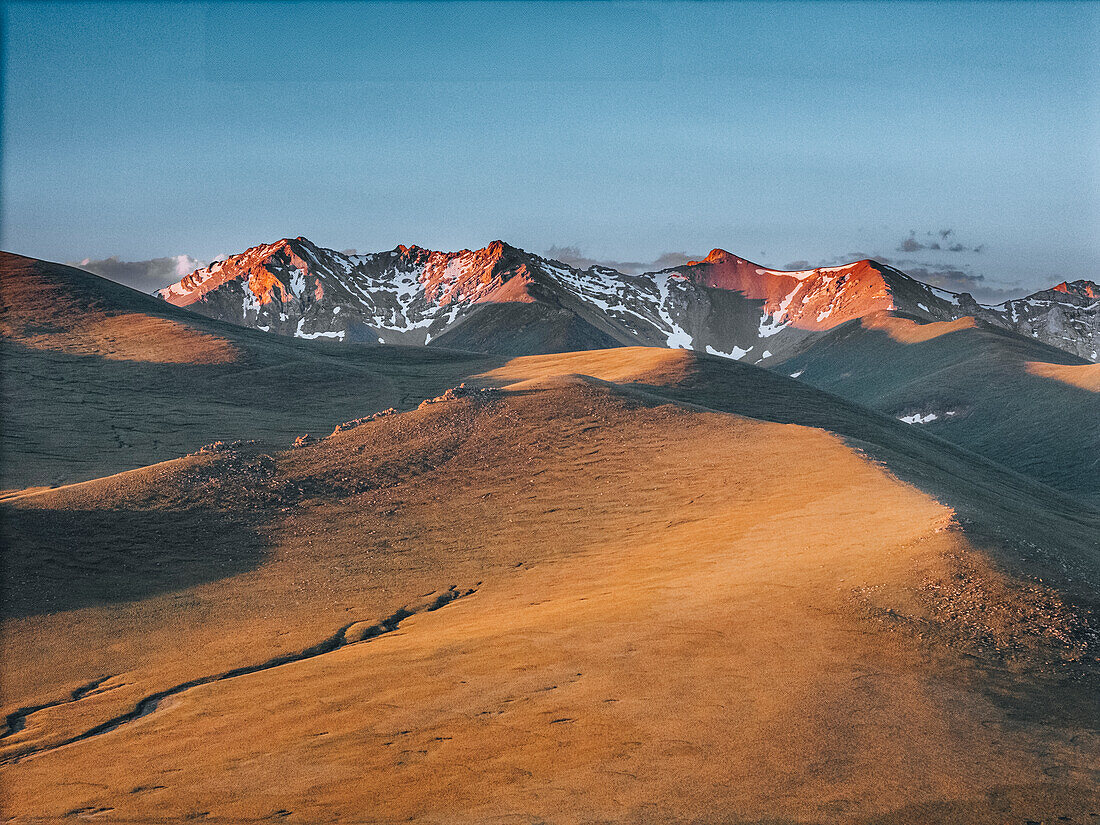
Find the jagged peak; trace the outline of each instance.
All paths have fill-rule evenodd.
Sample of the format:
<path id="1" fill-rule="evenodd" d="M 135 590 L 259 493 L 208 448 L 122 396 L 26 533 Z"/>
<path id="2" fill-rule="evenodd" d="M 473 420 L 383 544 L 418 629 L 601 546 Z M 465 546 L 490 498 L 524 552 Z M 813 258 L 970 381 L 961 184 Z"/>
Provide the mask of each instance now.
<path id="1" fill-rule="evenodd" d="M 414 244 L 410 245 L 400 244 L 391 251 L 402 256 L 415 257 L 421 255 L 444 255 L 452 257 L 474 255 L 483 255 L 498 257 L 508 254 L 529 255 L 526 251 L 498 239 L 492 241 L 483 247 L 476 249 L 464 248 L 452 251 L 442 250 L 436 250 Z"/>
<path id="2" fill-rule="evenodd" d="M 472 254 L 485 255 L 497 259 L 508 257 L 534 257 L 525 250 L 507 243 L 499 239 L 492 241 L 481 249 L 472 251 Z M 470 250 L 463 250 L 464 253 L 470 253 Z"/>
<path id="3" fill-rule="evenodd" d="M 1064 281 L 1051 288 L 1051 291 L 1060 292 L 1065 294 L 1088 298 L 1100 298 L 1100 285 L 1085 278 L 1070 282 Z"/>
<path id="4" fill-rule="evenodd" d="M 303 236 L 298 236 L 293 238 L 289 237 L 284 237 L 268 244 L 262 244 L 252 249 L 267 248 L 274 248 L 278 249 L 283 248 L 292 247 L 296 245 L 306 245 L 316 247 L 313 243 Z"/>
<path id="5" fill-rule="evenodd" d="M 293 254 L 297 255 L 302 247 L 314 252 L 322 249 L 302 235 L 294 238 L 286 237 L 267 243 L 258 244 L 248 248 L 241 252 L 227 256 L 223 259 L 213 261 L 205 267 L 199 267 L 196 272 L 211 269 L 230 262 L 236 262 L 255 257 L 259 255 L 266 257 L 280 251 L 287 251 Z"/>

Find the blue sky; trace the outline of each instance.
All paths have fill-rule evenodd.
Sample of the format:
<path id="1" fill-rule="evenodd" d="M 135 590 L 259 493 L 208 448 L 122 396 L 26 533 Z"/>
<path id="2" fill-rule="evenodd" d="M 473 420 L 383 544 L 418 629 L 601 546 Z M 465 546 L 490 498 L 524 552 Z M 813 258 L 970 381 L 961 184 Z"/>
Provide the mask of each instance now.
<path id="1" fill-rule="evenodd" d="M 404 242 L 452 250 L 501 238 L 535 252 L 575 246 L 566 256 L 645 263 L 671 251 L 702 255 L 717 245 L 772 267 L 874 255 L 963 289 L 1024 291 L 1068 278 L 1100 278 L 1100 4 L 1084 3 L 319 3 L 26 3 L 4 5 L 3 126 L 0 247 L 65 262 L 114 256 L 133 261 L 186 254 L 202 260 L 288 235 L 304 235 L 324 246 L 378 251 Z"/>

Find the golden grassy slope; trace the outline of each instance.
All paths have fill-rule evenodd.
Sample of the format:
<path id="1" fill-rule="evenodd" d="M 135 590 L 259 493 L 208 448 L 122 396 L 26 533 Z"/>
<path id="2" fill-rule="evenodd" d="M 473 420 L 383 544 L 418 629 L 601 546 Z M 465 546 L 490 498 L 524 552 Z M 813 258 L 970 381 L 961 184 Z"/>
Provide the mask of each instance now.
<path id="1" fill-rule="evenodd" d="M 893 341 L 906 344 L 922 343 L 952 332 L 980 328 L 977 321 L 974 317 L 964 316 L 952 321 L 934 322 L 920 322 L 914 319 L 883 313 L 876 313 L 860 320 L 864 328 L 885 331 Z"/>
<path id="2" fill-rule="evenodd" d="M 500 357 L 409 347 L 371 347 L 289 339 L 217 322 L 71 267 L 0 253 L 0 393 L 4 423 L 0 438 L 0 491 L 86 480 L 179 456 L 215 440 L 255 439 L 274 450 L 304 432 L 327 432 L 332 423 L 391 407 L 410 409 L 421 399 L 506 362 Z M 942 415 L 925 429 L 1095 505 L 1100 482 L 1099 434 L 1096 393 L 1087 391 L 1089 373 L 1068 362 L 1080 360 L 1018 336 L 974 327 L 971 320 L 925 325 L 883 314 L 827 335 L 786 372 L 894 416 L 937 409 Z M 811 413 L 821 405 L 820 394 L 804 393 L 795 404 L 772 403 L 791 390 L 785 385 L 752 378 L 742 368 L 736 380 L 749 382 L 730 403 L 692 381 L 691 402 L 770 419 L 835 427 L 835 417 L 817 421 Z M 521 324 L 512 332 L 521 338 L 536 333 Z M 714 377 L 714 368 L 693 366 L 691 370 Z M 1046 364 L 1038 376 L 1027 361 Z M 625 353 L 619 357 L 625 365 L 638 356 Z M 663 387 L 684 382 L 653 380 Z"/>
<path id="3" fill-rule="evenodd" d="M 1100 391 L 1100 364 L 1087 364 L 1075 365 L 1055 364 L 1043 362 L 1027 362 L 1026 368 L 1028 372 L 1058 381 L 1096 393 Z"/>
<path id="4" fill-rule="evenodd" d="M 8 815 L 27 817 L 102 810 L 117 818 L 285 818 L 289 821 L 600 821 L 997 822 L 1099 813 L 1095 693 L 1088 633 L 1068 593 L 1095 597 L 1095 514 L 1063 512 L 1017 477 L 983 478 L 989 466 L 891 422 L 866 417 L 864 431 L 889 467 L 828 431 L 667 403 L 652 394 L 662 389 L 716 403 L 737 393 L 794 403 L 811 390 L 757 370 L 681 353 L 639 349 L 517 360 L 482 381 L 510 388 L 383 418 L 307 447 L 266 457 L 257 450 L 195 457 L 11 501 L 17 512 L 75 514 L 65 542 L 41 545 L 38 581 L 73 580 L 66 563 L 84 552 L 81 519 L 105 509 L 145 514 L 127 523 L 128 544 L 100 541 L 93 570 L 127 569 L 150 553 L 175 574 L 117 605 L 91 587 L 66 611 L 7 620 L 4 712 L 57 699 L 105 677 L 88 695 L 29 715 L 24 728 L 0 740 L 9 763 L 0 770 Z M 998 495 L 1030 519 L 1045 515 L 1047 569 L 1066 567 L 1045 584 L 1008 576 L 1000 560 L 1030 561 L 981 522 L 959 527 L 951 509 L 898 478 L 939 479 L 950 499 Z M 452 587 L 465 595 L 433 611 L 416 613 L 371 641 L 179 692 L 145 717 L 65 747 L 50 749 L 117 716 L 158 690 L 307 648 L 360 621 L 373 626 L 407 605 L 424 607 Z M 819 394 L 820 413 L 855 427 L 859 412 Z M 163 540 L 184 517 L 199 552 Z M 223 577 L 192 569 L 213 557 L 227 566 Z"/>
<path id="5" fill-rule="evenodd" d="M 0 336 L 30 349 L 101 357 L 109 360 L 146 362 L 162 364 L 216 364 L 236 361 L 237 350 L 227 338 L 202 330 L 203 323 L 188 324 L 185 318 L 162 317 L 179 313 L 157 312 L 156 303 L 149 297 L 75 269 L 6 253 L 0 253 Z"/>

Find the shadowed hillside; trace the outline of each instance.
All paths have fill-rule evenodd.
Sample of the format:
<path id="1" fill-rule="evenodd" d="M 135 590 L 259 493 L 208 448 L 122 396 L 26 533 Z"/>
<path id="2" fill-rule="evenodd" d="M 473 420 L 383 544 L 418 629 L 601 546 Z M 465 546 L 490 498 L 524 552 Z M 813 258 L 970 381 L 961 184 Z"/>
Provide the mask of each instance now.
<path id="1" fill-rule="evenodd" d="M 302 342 L 252 331 L 199 316 L 77 269 L 3 253 L 0 257 L 0 318 L 4 428 L 0 486 L 7 488 L 55 484 L 86 479 L 182 455 L 216 440 L 256 439 L 264 444 L 284 446 L 301 434 L 386 407 L 406 408 L 459 382 L 462 376 L 492 362 L 489 358 L 423 349 L 338 346 L 325 341 Z"/>
<path id="2" fill-rule="evenodd" d="M 778 372 L 796 375 L 799 380 L 842 396 L 955 443 L 1066 492 L 1096 502 L 1100 492 L 1100 396 L 1097 391 L 1097 365 L 1029 339 L 968 319 L 947 323 L 922 324 L 910 318 L 882 315 L 845 325 L 828 334 L 804 352 L 773 368 Z"/>
<path id="3" fill-rule="evenodd" d="M 254 439 L 274 448 L 305 432 L 323 433 L 330 423 L 393 407 L 403 410 L 501 362 L 502 358 L 420 348 L 347 345 L 325 340 L 301 341 L 256 332 L 205 318 L 76 269 L 6 254 L 0 260 L 4 414 L 2 486 L 8 488 L 71 482 L 174 457 L 216 440 Z M 801 355 L 776 369 L 897 418 L 937 414 L 937 419 L 918 426 L 1062 490 L 1095 501 L 1100 489 L 1100 428 L 1093 365 L 1033 341 L 967 319 L 921 325 L 909 319 L 878 316 L 838 327 Z M 617 345 L 574 312 L 556 311 L 545 301 L 492 304 L 446 333 L 447 344 L 473 349 L 486 346 L 486 336 L 511 340 L 518 350 Z M 750 414 L 772 417 L 765 395 Z M 806 398 L 800 415 L 812 417 L 814 402 Z"/>

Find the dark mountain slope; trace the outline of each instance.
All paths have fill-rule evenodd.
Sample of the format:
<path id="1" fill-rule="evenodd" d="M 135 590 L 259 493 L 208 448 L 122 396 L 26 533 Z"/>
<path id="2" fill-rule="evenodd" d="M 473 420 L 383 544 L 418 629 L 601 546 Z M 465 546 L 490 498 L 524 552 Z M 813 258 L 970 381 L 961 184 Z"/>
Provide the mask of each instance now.
<path id="1" fill-rule="evenodd" d="M 1072 282 L 1065 282 L 1022 298 L 1010 300 L 996 306 L 986 307 L 967 302 L 962 309 L 966 312 L 996 325 L 1077 355 L 1091 362 L 1100 361 L 1100 285 L 1088 280 L 1079 280 Z"/>
<path id="2" fill-rule="evenodd" d="M 1093 499 L 1100 495 L 1100 395 L 1087 381 L 1100 367 L 1052 347 L 972 319 L 923 324 L 912 318 L 881 315 L 850 322 L 824 336 L 803 352 L 779 364 L 774 369 L 930 432 L 1066 492 Z"/>
<path id="3" fill-rule="evenodd" d="M 216 440 L 252 439 L 282 447 L 304 432 L 328 428 L 335 422 L 389 407 L 406 408 L 461 381 L 473 368 L 494 362 L 486 357 L 423 349 L 350 347 L 322 341 L 304 342 L 245 329 L 197 315 L 80 270 L 4 253 L 0 255 L 3 434 L 0 485 L 6 488 L 69 482 L 99 476 L 184 454 Z"/>
<path id="4" fill-rule="evenodd" d="M 442 252 L 403 246 L 387 252 L 353 256 L 320 247 L 301 237 L 258 246 L 197 271 L 157 292 L 167 301 L 205 315 L 270 332 L 304 338 L 330 338 L 343 341 L 469 346 L 495 352 L 536 354 L 548 349 L 605 347 L 609 343 L 693 349 L 757 364 L 788 356 L 818 334 L 853 319 L 892 309 L 926 320 L 951 320 L 965 315 L 976 316 L 1074 352 L 1091 351 L 1093 336 L 1100 327 L 1100 315 L 1086 288 L 1073 285 L 1002 307 L 982 307 L 966 294 L 959 295 L 916 281 L 898 270 L 871 260 L 801 271 L 771 270 L 716 248 L 703 260 L 657 272 L 629 275 L 599 265 L 582 271 L 495 240 L 483 249 Z M 444 335 L 464 324 L 467 331 L 444 344 Z M 512 305 L 516 311 L 486 310 L 503 304 Z"/>

